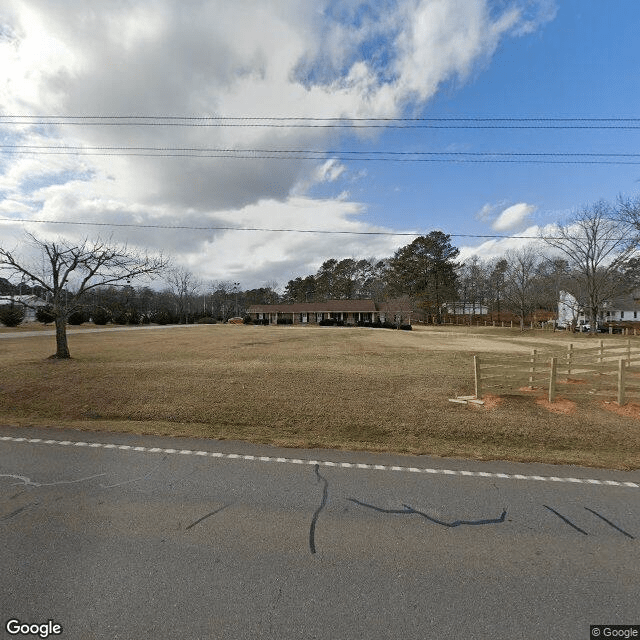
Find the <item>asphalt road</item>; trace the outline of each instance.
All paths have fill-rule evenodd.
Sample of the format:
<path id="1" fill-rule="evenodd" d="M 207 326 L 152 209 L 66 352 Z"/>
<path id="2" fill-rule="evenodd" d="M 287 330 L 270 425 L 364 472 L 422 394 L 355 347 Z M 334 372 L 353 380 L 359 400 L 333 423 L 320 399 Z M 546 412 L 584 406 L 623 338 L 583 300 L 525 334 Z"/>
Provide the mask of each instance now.
<path id="1" fill-rule="evenodd" d="M 286 450 L 241 443 L 0 427 L 1 637 L 13 637 L 4 628 L 9 618 L 36 625 L 51 621 L 62 626 L 61 638 L 93 639 L 198 638 L 319 638 L 333 640 L 363 638 L 588 639 L 591 624 L 640 624 L 640 472 L 623 473 L 591 469 L 325 451 Z"/>

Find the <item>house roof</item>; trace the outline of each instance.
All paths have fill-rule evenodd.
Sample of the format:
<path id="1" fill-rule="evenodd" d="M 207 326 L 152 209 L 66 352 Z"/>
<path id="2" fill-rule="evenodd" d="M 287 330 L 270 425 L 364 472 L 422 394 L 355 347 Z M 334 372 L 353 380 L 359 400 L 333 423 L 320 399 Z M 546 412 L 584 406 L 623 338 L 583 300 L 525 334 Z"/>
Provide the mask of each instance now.
<path id="1" fill-rule="evenodd" d="M 249 313 L 298 313 L 329 312 L 376 312 L 376 306 L 373 300 L 330 300 L 322 302 L 283 304 L 268 305 L 268 304 L 250 306 L 247 311 Z"/>
<path id="2" fill-rule="evenodd" d="M 630 295 L 617 297 L 608 302 L 603 305 L 603 309 L 608 310 L 636 310 L 640 309 L 640 300 L 637 292 Z"/>
<path id="3" fill-rule="evenodd" d="M 38 306 L 42 306 L 48 303 L 37 296 L 33 295 L 14 295 L 12 296 L 0 296 L 0 304 L 4 305 L 13 303 L 17 303 L 27 305 Z"/>
<path id="4" fill-rule="evenodd" d="M 268 305 L 270 304 L 252 305 L 247 309 L 247 313 L 323 313 L 327 312 L 366 313 L 376 312 L 393 313 L 401 313 L 405 314 L 411 312 L 411 303 L 408 297 L 381 302 L 375 302 L 371 299 L 351 300 L 329 300 L 321 302 L 282 304 Z"/>
<path id="5" fill-rule="evenodd" d="M 375 304 L 377 311 L 388 313 L 396 313 L 407 314 L 413 311 L 413 305 L 411 299 L 407 296 L 397 298 L 382 302 L 376 302 Z"/>

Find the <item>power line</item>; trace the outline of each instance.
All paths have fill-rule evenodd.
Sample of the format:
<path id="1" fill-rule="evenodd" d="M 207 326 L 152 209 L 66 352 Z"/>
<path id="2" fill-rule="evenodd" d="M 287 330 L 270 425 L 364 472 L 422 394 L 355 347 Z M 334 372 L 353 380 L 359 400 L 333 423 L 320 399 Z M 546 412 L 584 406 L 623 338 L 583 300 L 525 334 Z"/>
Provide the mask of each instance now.
<path id="1" fill-rule="evenodd" d="M 322 117 L 300 116 L 187 116 L 165 115 L 59 115 L 0 114 L 0 118 L 23 119 L 98 120 L 144 120 L 177 121 L 263 121 L 287 122 L 291 121 L 336 122 L 566 122 L 570 123 L 583 122 L 631 122 L 640 123 L 640 117 L 558 117 L 536 116 L 525 117 L 477 116 L 444 116 L 403 118 L 393 117 Z"/>
<path id="2" fill-rule="evenodd" d="M 312 128 L 401 128 L 524 129 L 640 129 L 640 118 L 626 117 L 599 117 L 595 118 L 575 117 L 486 117 L 472 116 L 407 118 L 355 117 L 302 117 L 198 116 L 127 115 L 117 116 L 91 115 L 40 115 L 0 114 L 0 125 L 115 126 L 231 127 Z"/>
<path id="3" fill-rule="evenodd" d="M 90 146 L 46 145 L 0 144 L 0 148 L 15 149 L 31 149 L 38 150 L 43 149 L 66 150 L 109 150 L 118 151 L 122 150 L 151 151 L 217 152 L 240 153 L 307 154 L 337 154 L 341 153 L 367 155 L 441 155 L 464 156 L 583 156 L 630 157 L 640 157 L 640 153 L 559 152 L 478 152 L 456 151 L 406 151 L 370 150 L 299 149 L 225 148 L 195 147 L 160 147 L 138 146 Z"/>
<path id="4" fill-rule="evenodd" d="M 289 233 L 322 234 L 380 236 L 417 236 L 424 235 L 420 232 L 361 231 L 337 230 L 304 229 L 215 226 L 167 225 L 126 223 L 50 220 L 36 220 L 20 218 L 0 218 L 0 222 L 66 225 L 83 226 L 92 226 L 122 228 L 131 228 L 177 230 L 217 231 L 243 231 Z M 531 236 L 488 234 L 463 234 L 451 233 L 447 236 L 461 238 L 498 239 L 547 239 L 552 240 L 565 239 L 548 236 Z"/>
<path id="5" fill-rule="evenodd" d="M 459 152 L 437 151 L 334 150 L 293 149 L 289 150 L 273 149 L 223 149 L 199 147 L 141 147 L 119 146 L 73 146 L 0 144 L 0 148 L 16 154 L 52 155 L 105 156 L 221 158 L 254 160 L 263 159 L 290 160 L 318 160 L 328 156 L 337 160 L 347 160 L 386 162 L 432 162 L 475 163 L 525 163 L 548 164 L 604 164 L 633 165 L 640 164 L 640 153 L 550 152 Z"/>

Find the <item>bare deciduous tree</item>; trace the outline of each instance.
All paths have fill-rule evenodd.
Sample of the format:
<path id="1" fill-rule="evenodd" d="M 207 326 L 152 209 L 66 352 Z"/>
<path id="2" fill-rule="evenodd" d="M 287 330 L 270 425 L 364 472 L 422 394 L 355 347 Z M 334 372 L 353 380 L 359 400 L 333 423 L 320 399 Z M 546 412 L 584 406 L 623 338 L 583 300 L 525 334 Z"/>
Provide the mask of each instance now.
<path id="1" fill-rule="evenodd" d="M 537 250 L 531 246 L 526 246 L 521 249 L 507 252 L 505 258 L 507 264 L 504 275 L 505 283 L 503 295 L 503 299 L 507 308 L 518 315 L 520 319 L 521 329 L 524 328 L 525 317 L 537 308 L 539 297 L 539 291 L 537 279 L 537 268 L 542 258 Z"/>
<path id="2" fill-rule="evenodd" d="M 91 241 L 87 239 L 77 244 L 64 239 L 49 242 L 27 233 L 28 242 L 35 251 L 36 258 L 22 257 L 15 252 L 0 247 L 0 270 L 7 272 L 9 277 L 18 276 L 23 282 L 40 287 L 47 293 L 55 317 L 56 333 L 56 353 L 52 357 L 62 359 L 70 358 L 67 340 L 66 324 L 70 314 L 81 306 L 83 295 L 96 288 L 130 282 L 134 278 L 145 275 L 150 276 L 159 274 L 167 265 L 167 261 L 161 256 L 154 257 L 131 251 L 127 247 L 100 240 Z"/>
<path id="3" fill-rule="evenodd" d="M 634 224 L 631 205 L 625 214 L 623 207 L 615 208 L 602 200 L 578 211 L 567 224 L 558 226 L 552 237 L 543 237 L 546 243 L 563 254 L 568 263 L 572 281 L 570 293 L 577 299 L 589 317 L 591 333 L 596 332 L 598 315 L 603 303 L 629 291 L 634 285 L 621 276 L 624 266 L 637 250 L 639 237 L 637 228 L 638 220 Z"/>
<path id="4" fill-rule="evenodd" d="M 190 303 L 198 294 L 202 286 L 201 281 L 191 272 L 184 267 L 171 269 L 168 273 L 166 280 L 168 284 L 176 305 L 176 309 L 180 324 L 181 323 L 187 324 L 189 314 L 191 310 L 189 307 Z"/>

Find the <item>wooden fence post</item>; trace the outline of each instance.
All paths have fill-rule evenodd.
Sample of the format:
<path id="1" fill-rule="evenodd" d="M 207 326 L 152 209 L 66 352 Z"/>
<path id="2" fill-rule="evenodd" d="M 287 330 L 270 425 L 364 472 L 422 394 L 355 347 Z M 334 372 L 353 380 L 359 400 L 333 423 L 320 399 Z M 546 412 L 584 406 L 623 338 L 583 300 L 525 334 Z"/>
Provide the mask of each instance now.
<path id="1" fill-rule="evenodd" d="M 529 379 L 529 388 L 533 390 L 533 385 L 535 370 L 535 365 L 537 350 L 532 348 L 530 362 L 531 365 L 529 370 L 530 374 Z"/>
<path id="2" fill-rule="evenodd" d="M 599 364 L 602 364 L 604 355 L 604 341 L 602 340 L 600 340 L 599 355 Z"/>
<path id="3" fill-rule="evenodd" d="M 631 341 L 629 338 L 627 341 L 627 366 L 630 366 L 631 362 Z"/>
<path id="4" fill-rule="evenodd" d="M 475 387 L 475 391 L 476 399 L 481 399 L 482 392 L 481 385 L 480 362 L 479 356 L 474 356 L 474 369 Z"/>
<path id="5" fill-rule="evenodd" d="M 567 375 L 568 377 L 571 373 L 572 356 L 573 352 L 573 344 L 568 345 L 567 360 Z"/>
<path id="6" fill-rule="evenodd" d="M 557 363 L 557 358 L 552 356 L 550 363 L 549 393 L 548 398 L 550 403 L 554 403 L 556 392 L 556 385 Z"/>
<path id="7" fill-rule="evenodd" d="M 619 361 L 618 374 L 618 396 L 617 401 L 619 406 L 625 405 L 625 366 L 624 359 L 620 357 Z"/>

